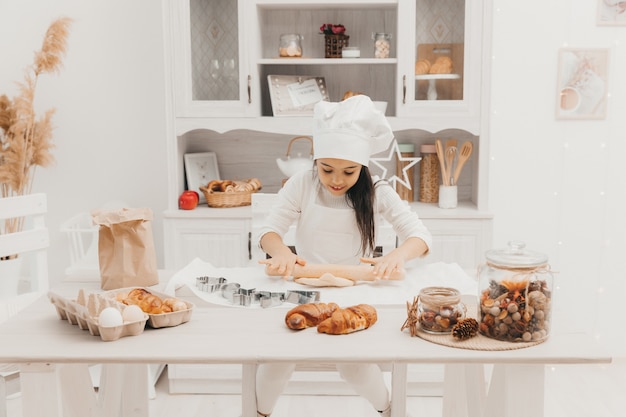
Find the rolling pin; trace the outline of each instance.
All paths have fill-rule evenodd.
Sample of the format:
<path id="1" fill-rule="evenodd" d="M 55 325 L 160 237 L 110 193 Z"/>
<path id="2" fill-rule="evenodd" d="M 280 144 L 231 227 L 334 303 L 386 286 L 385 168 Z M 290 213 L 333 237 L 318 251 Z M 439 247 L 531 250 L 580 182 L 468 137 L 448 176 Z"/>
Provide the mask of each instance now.
<path id="1" fill-rule="evenodd" d="M 373 274 L 373 266 L 369 265 L 350 265 L 328 264 L 308 264 L 304 266 L 295 264 L 293 278 L 320 278 L 324 273 L 329 273 L 337 277 L 345 278 L 354 281 L 372 281 L 382 278 Z M 389 280 L 403 280 L 405 276 L 405 271 L 396 271 L 390 275 Z M 268 276 L 278 276 L 283 275 L 274 271 L 270 271 L 267 266 L 265 270 Z"/>

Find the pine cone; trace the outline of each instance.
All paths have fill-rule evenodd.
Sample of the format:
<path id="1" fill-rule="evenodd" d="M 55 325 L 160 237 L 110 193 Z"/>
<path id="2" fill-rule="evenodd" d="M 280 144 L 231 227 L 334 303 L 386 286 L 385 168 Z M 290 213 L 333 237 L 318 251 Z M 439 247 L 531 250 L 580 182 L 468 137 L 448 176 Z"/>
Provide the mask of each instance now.
<path id="1" fill-rule="evenodd" d="M 466 340 L 472 337 L 476 336 L 479 326 L 478 322 L 473 318 L 466 318 L 458 321 L 455 325 L 452 330 L 452 334 L 454 338 L 461 340 Z"/>

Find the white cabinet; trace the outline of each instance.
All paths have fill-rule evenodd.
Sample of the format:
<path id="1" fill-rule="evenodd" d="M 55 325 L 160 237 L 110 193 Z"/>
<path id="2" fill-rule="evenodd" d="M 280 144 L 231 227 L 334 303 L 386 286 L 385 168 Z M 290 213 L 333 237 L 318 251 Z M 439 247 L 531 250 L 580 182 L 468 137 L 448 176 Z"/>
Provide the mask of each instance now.
<path id="1" fill-rule="evenodd" d="M 180 269 L 197 257 L 217 267 L 236 267 L 244 265 L 250 260 L 250 207 L 239 210 L 239 214 L 231 212 L 226 219 L 220 214 L 210 214 L 209 211 L 222 209 L 198 208 L 193 211 L 194 217 L 180 215 L 186 213 L 181 210 L 169 211 L 164 214 L 164 235 L 167 249 L 165 255 L 165 269 Z"/>
<path id="2" fill-rule="evenodd" d="M 435 235 L 432 259 L 455 261 L 463 265 L 480 260 L 491 239 L 491 217 L 488 206 L 489 89 L 492 0 L 339 0 L 164 0 L 165 49 L 170 93 L 168 129 L 168 210 L 165 216 L 166 268 L 179 268 L 196 255 L 222 266 L 243 265 L 250 260 L 250 216 L 233 217 L 232 212 L 239 209 L 208 209 L 204 207 L 188 212 L 177 209 L 177 198 L 186 188 L 183 154 L 191 152 L 216 151 L 222 178 L 260 177 L 265 194 L 278 191 L 282 178 L 274 159 L 283 156 L 289 140 L 294 136 L 311 134 L 311 116 L 273 117 L 267 75 L 304 75 L 324 77 L 331 100 L 338 101 L 346 90 L 365 92 L 375 100 L 388 102 L 387 113 L 398 142 L 419 145 L 449 138 L 473 142 L 474 151 L 458 182 L 460 207 L 452 210 L 440 209 L 435 206 L 412 203 Z M 344 24 L 352 46 L 360 47 L 361 58 L 325 58 L 324 39 L 319 27 L 325 23 Z M 433 65 L 439 56 L 451 57 L 451 79 L 435 73 L 430 80 L 415 74 L 416 61 L 428 59 Z M 284 33 L 302 34 L 303 58 L 279 58 L 279 36 Z M 373 31 L 392 34 L 389 58 L 374 58 Z"/>
<path id="3" fill-rule="evenodd" d="M 252 76 L 250 72 L 247 27 L 243 24 L 247 0 L 167 0 L 165 4 L 165 27 L 168 38 L 166 50 L 170 60 L 172 85 L 170 86 L 174 102 L 173 111 L 176 117 L 241 117 L 258 115 L 257 106 L 251 100 L 250 84 Z"/>

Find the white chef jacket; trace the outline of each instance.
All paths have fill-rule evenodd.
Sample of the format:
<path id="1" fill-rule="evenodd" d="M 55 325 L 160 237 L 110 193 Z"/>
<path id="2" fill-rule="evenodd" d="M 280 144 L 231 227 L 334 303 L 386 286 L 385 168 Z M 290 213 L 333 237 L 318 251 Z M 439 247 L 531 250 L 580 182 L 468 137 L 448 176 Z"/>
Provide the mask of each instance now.
<path id="1" fill-rule="evenodd" d="M 258 243 L 265 233 L 273 231 L 283 238 L 292 224 L 296 222 L 296 250 L 299 256 L 311 263 L 338 264 L 359 264 L 361 255 L 361 236 L 357 225 L 354 210 L 349 206 L 345 196 L 334 196 L 321 185 L 314 170 L 304 170 L 292 176 L 278 193 L 278 202 L 271 210 L 265 222 L 259 230 Z M 419 217 L 399 196 L 387 182 L 383 181 L 375 185 L 375 203 L 374 207 L 375 221 L 381 217 L 390 223 L 400 243 L 411 237 L 421 238 L 430 249 L 432 242 L 432 236 Z"/>

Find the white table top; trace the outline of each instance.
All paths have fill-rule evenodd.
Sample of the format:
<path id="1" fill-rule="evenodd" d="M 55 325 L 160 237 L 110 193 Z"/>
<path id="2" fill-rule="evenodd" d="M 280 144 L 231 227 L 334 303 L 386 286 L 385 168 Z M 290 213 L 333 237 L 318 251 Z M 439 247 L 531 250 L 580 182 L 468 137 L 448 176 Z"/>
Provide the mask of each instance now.
<path id="1" fill-rule="evenodd" d="M 400 331 L 406 317 L 406 306 L 378 306 L 378 323 L 367 330 L 340 336 L 320 334 L 314 328 L 298 331 L 289 330 L 284 323 L 286 308 L 253 309 L 226 307 L 197 307 L 190 321 L 177 327 L 157 329 L 148 328 L 138 336 L 124 337 L 114 342 L 104 342 L 99 338 L 59 318 L 53 306 L 45 296 L 0 326 L 0 362 L 25 363 L 136 363 L 205 364 L 228 363 L 247 364 L 273 362 L 326 363 L 330 362 L 417 363 L 499 363 L 546 364 L 609 363 L 611 359 L 590 335 L 582 333 L 560 333 L 557 328 L 546 342 L 529 348 L 503 351 L 478 351 L 441 346 L 409 335 L 408 330 Z"/>

